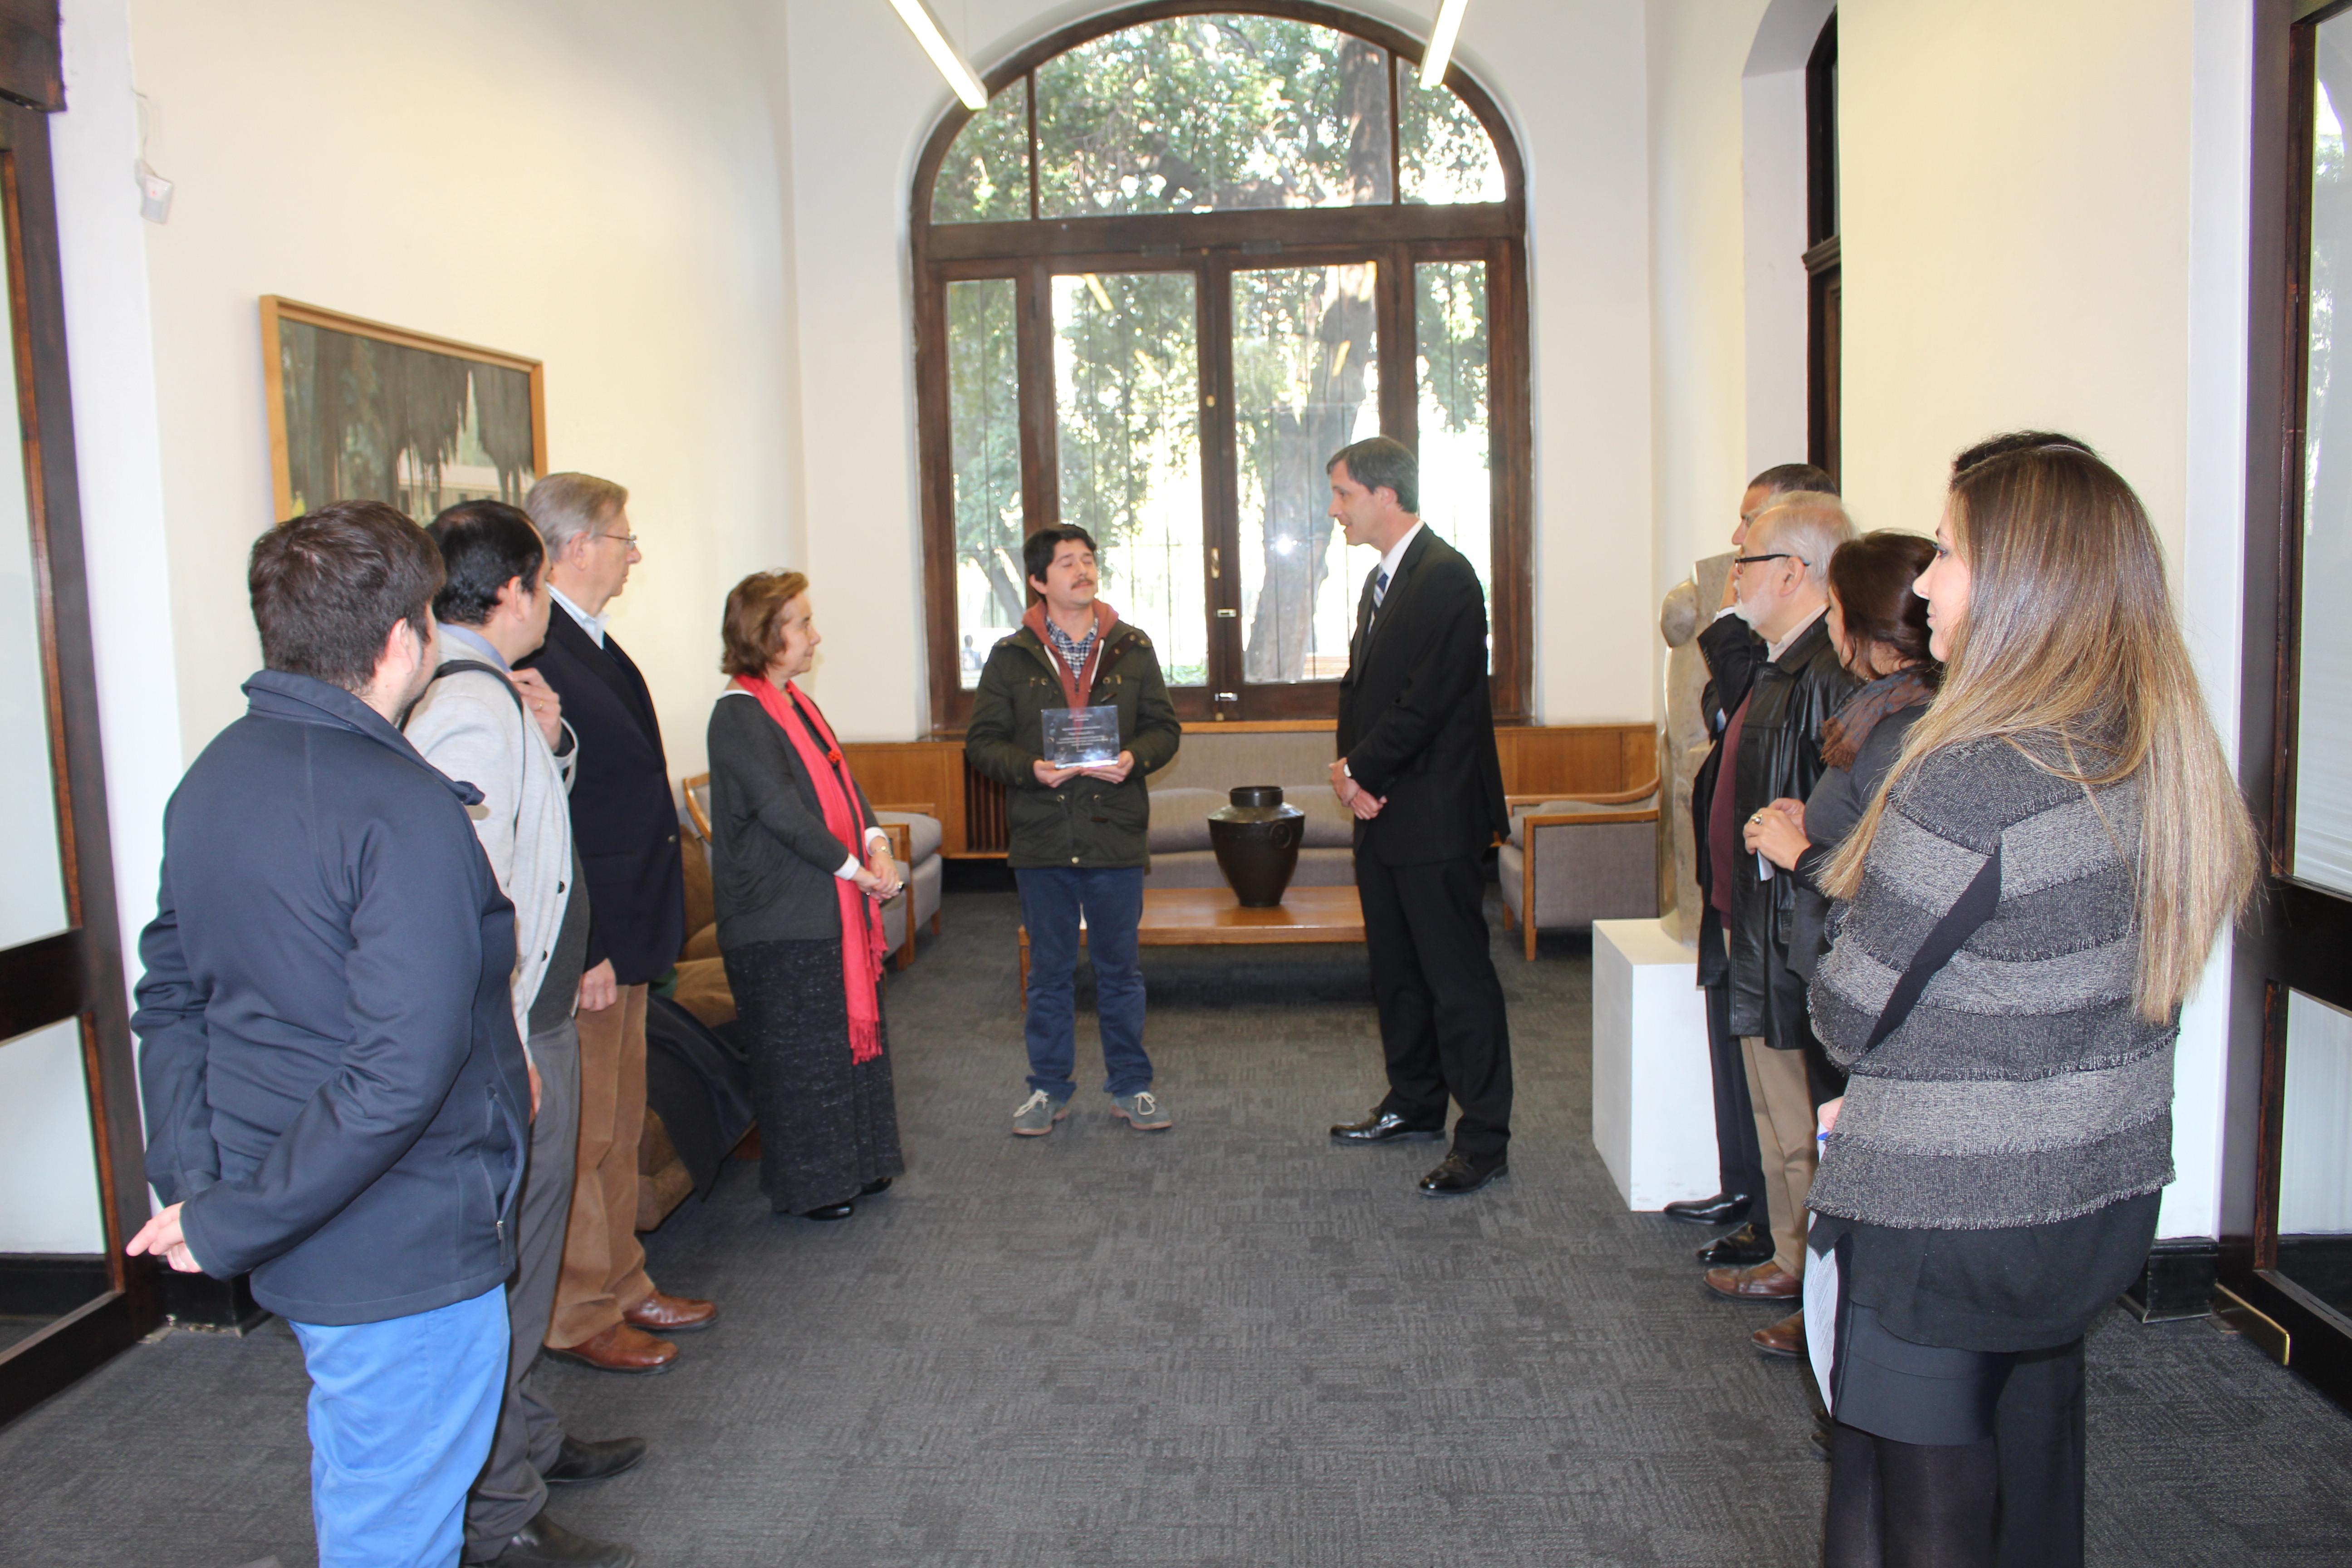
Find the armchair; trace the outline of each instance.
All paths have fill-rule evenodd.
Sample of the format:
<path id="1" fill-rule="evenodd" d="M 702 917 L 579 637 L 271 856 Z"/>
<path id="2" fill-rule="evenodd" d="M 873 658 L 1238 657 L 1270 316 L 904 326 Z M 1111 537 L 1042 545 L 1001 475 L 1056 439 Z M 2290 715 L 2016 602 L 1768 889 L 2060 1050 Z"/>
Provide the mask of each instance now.
<path id="1" fill-rule="evenodd" d="M 1655 917 L 1658 911 L 1656 824 L 1659 816 L 1658 786 L 1654 783 L 1627 791 L 1576 796 L 1513 795 L 1507 797 L 1513 816 L 1509 838 L 1498 848 L 1498 873 L 1507 931 L 1516 922 L 1524 933 L 1525 957 L 1536 958 L 1538 930 L 1588 929 L 1595 920 Z"/>

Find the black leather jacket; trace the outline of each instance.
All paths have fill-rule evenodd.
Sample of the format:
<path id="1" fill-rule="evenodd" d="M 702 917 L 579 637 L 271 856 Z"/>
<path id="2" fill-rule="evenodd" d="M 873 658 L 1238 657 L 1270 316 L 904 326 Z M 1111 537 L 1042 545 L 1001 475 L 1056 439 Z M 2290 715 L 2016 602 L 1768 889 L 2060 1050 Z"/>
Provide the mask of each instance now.
<path id="1" fill-rule="evenodd" d="M 1828 636 L 1825 617 L 1818 617 L 1774 660 L 1756 662 L 1738 752 L 1728 781 L 1738 820 L 1779 798 L 1808 799 L 1825 769 L 1820 752 L 1822 725 L 1858 684 L 1840 662 Z M 1768 881 L 1759 879 L 1757 855 L 1743 852 L 1715 875 L 1730 874 L 1732 917 L 1725 934 L 1728 945 L 1730 1029 L 1735 1036 L 1760 1035 L 1773 1049 L 1801 1049 L 1811 1037 L 1804 980 L 1788 966 L 1800 886 L 1797 878 L 1779 871 Z"/>

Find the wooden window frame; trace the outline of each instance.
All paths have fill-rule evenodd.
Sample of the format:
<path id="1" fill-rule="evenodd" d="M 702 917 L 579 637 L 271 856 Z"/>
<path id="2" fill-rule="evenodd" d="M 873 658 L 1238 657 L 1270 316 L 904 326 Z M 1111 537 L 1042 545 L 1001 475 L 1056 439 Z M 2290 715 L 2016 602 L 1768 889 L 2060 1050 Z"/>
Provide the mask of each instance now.
<path id="1" fill-rule="evenodd" d="M 1842 473 L 1842 296 L 1837 105 L 1836 101 L 1837 17 L 1833 10 L 1819 33 L 1805 68 L 1808 247 L 1802 258 L 1808 274 L 1808 460 L 1838 479 Z"/>
<path id="2" fill-rule="evenodd" d="M 1228 279 L 1234 270 L 1375 261 L 1380 266 L 1379 324 L 1384 365 L 1414 362 L 1402 336 L 1412 319 L 1412 265 L 1482 259 L 1487 268 L 1491 500 L 1490 689 L 1497 722 L 1525 721 L 1532 704 L 1532 431 L 1523 161 L 1497 105 L 1455 64 L 1444 79 L 1493 143 L 1505 179 L 1504 201 L 1444 206 L 1407 203 L 1392 172 L 1391 202 L 1377 205 L 1039 219 L 1036 205 L 1035 69 L 1049 59 L 1096 38 L 1151 21 L 1198 15 L 1246 14 L 1300 21 L 1346 33 L 1391 53 L 1391 155 L 1398 145 L 1394 65 L 1420 61 L 1422 42 L 1386 24 L 1313 0 L 1152 0 L 1088 18 L 1045 37 L 986 76 L 991 97 L 1026 77 L 1030 121 L 1030 219 L 933 224 L 930 214 L 939 169 L 973 112 L 955 105 L 936 126 L 915 168 L 910 211 L 924 592 L 932 735 L 961 735 L 973 703 L 960 680 L 946 295 L 948 282 L 1007 277 L 1015 282 L 1024 515 L 1030 532 L 1060 520 L 1050 292 L 1053 275 L 1089 271 L 1186 270 L 1196 277 L 1202 395 L 1216 401 L 1202 421 L 1201 445 L 1205 543 L 1236 569 L 1212 577 L 1203 555 L 1212 679 L 1202 687 L 1171 689 L 1181 716 L 1192 721 L 1329 719 L 1336 712 L 1338 681 L 1245 685 L 1241 680 L 1243 622 L 1214 612 L 1240 608 L 1239 518 L 1234 514 Z M 1381 376 L 1381 429 L 1413 445 L 1418 425 L 1411 375 Z"/>
<path id="3" fill-rule="evenodd" d="M 16 28 L 0 46 L 0 260 L 13 303 L 11 353 L 16 375 L 16 433 L 21 447 L 35 578 L 35 605 L 68 929 L 0 952 L 0 1051 L 33 1029 L 71 1021 L 78 1030 L 102 1228 L 104 1285 L 27 1337 L 0 1350 L 0 1424 L 4 1424 L 134 1343 L 163 1319 L 162 1271 L 154 1259 L 127 1258 L 121 1248 L 150 1214 L 141 1118 L 124 981 L 101 750 L 86 559 L 79 518 L 55 192 L 47 116 L 64 107 L 58 75 L 55 13 L 0 1 L 0 19 Z"/>
<path id="4" fill-rule="evenodd" d="M 2299 990 L 2340 1006 L 2352 1006 L 2341 956 L 2352 938 L 2352 900 L 2279 873 L 2290 864 L 2299 697 L 2313 125 L 2317 25 L 2352 8 L 2352 0 L 2257 0 L 2254 36 L 2245 542 L 2238 774 L 2265 854 L 2256 908 L 2235 927 L 2224 1100 L 2216 1307 L 2346 1409 L 2352 1409 L 2352 1334 L 2343 1315 L 2279 1269 L 2278 1211 L 2284 1122 L 2288 991 Z"/>

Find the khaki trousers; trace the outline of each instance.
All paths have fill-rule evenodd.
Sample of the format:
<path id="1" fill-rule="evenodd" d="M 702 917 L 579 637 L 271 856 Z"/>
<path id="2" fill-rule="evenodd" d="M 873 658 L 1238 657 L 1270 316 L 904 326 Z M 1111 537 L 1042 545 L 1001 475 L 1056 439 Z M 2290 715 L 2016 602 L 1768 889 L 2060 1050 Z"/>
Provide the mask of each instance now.
<path id="1" fill-rule="evenodd" d="M 638 1160 L 646 1108 L 647 985 L 624 986 L 612 1007 L 579 1011 L 580 1106 L 577 1170 L 560 1278 L 545 1342 L 559 1349 L 578 1345 L 620 1322 L 624 1312 L 653 1293 L 635 1231 L 639 1184 Z"/>
<path id="2" fill-rule="evenodd" d="M 1816 1122 L 1802 1050 L 1773 1050 L 1761 1037 L 1748 1036 L 1739 1040 L 1764 1173 L 1763 1196 L 1775 1245 L 1774 1262 L 1784 1271 L 1801 1278 L 1808 1218 L 1805 1205 L 1817 1162 Z"/>

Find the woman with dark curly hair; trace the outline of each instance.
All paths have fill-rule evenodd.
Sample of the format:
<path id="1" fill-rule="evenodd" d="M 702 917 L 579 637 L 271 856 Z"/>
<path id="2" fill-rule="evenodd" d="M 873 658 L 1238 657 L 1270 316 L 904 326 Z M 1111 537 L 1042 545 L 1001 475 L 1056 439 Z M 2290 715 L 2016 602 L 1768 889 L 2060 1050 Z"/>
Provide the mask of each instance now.
<path id="1" fill-rule="evenodd" d="M 737 1037 L 749 1052 L 761 1137 L 762 1189 L 776 1211 L 824 1221 L 850 1218 L 856 1197 L 880 1193 L 903 1170 L 881 997 L 881 961 L 887 951 L 879 909 L 900 887 L 889 845 L 821 711 L 793 680 L 809 669 L 821 639 L 811 617 L 806 576 L 789 572 L 752 574 L 730 591 L 722 621 L 722 670 L 733 679 L 709 719 L 711 860 L 718 940 L 739 1017 Z"/>
<path id="2" fill-rule="evenodd" d="M 2255 840 L 2189 661 L 2149 520 L 2127 484 L 2086 448 L 2054 438 L 1988 456 L 1954 478 L 1932 564 L 1917 582 L 1946 679 L 1868 807 L 1820 878 L 1842 908 L 1809 995 L 1817 1035 L 1850 1079 L 1843 1099 L 1822 1107 L 1825 1149 L 1812 1190 L 1805 1326 L 1832 1420 L 1828 1564 L 2079 1564 L 2083 1547 L 2084 1332 L 2143 1266 L 2171 1166 L 2172 1058 L 2180 1007 L 2253 882 Z"/>

